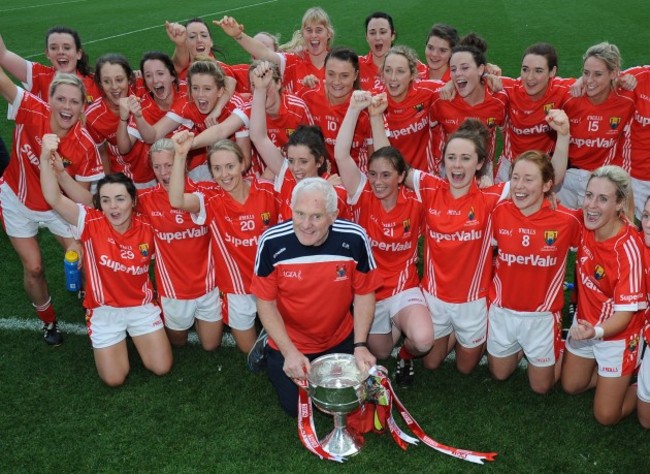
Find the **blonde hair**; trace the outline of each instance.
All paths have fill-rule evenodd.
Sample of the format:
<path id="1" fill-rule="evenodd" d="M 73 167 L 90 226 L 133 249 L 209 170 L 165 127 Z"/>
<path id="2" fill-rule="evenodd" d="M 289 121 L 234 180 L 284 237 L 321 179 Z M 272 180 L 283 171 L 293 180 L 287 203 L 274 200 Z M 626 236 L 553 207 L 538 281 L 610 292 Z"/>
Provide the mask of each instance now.
<path id="1" fill-rule="evenodd" d="M 318 24 L 324 26 L 327 30 L 329 34 L 329 38 L 327 44 L 328 51 L 333 43 L 335 32 L 328 14 L 321 7 L 312 7 L 305 12 L 302 19 L 301 29 L 294 31 L 291 40 L 279 46 L 278 51 L 283 52 L 292 52 L 296 53 L 304 51 L 304 40 L 302 35 L 302 31 L 308 24 Z"/>
<path id="2" fill-rule="evenodd" d="M 81 94 L 81 100 L 83 104 L 86 104 L 86 90 L 84 85 L 81 79 L 77 76 L 73 74 L 67 73 L 57 72 L 49 87 L 49 97 L 52 97 L 55 93 L 59 85 L 69 85 L 78 88 Z"/>
<path id="3" fill-rule="evenodd" d="M 382 71 L 385 66 L 386 60 L 390 55 L 400 55 L 406 58 L 408 65 L 412 78 L 412 80 L 416 78 L 418 74 L 417 66 L 418 62 L 418 57 L 416 52 L 411 48 L 407 46 L 403 45 L 398 45 L 390 48 L 388 52 L 384 58 L 384 62 L 382 66 Z"/>
<path id="4" fill-rule="evenodd" d="M 587 50 L 583 56 L 583 64 L 588 59 L 592 57 L 598 59 L 604 63 L 609 71 L 619 73 L 621 69 L 622 60 L 619 48 L 615 45 L 608 42 L 602 42 L 592 46 Z M 612 87 L 615 87 L 615 79 L 612 82 Z"/>
<path id="5" fill-rule="evenodd" d="M 191 94 L 192 80 L 193 75 L 200 74 L 205 74 L 213 77 L 215 81 L 216 86 L 220 89 L 224 88 L 226 84 L 225 80 L 226 76 L 223 70 L 216 61 L 204 56 L 197 56 L 197 58 L 190 66 L 187 73 L 187 80 Z"/>
<path id="6" fill-rule="evenodd" d="M 594 178 L 604 178 L 610 181 L 616 188 L 616 199 L 617 203 L 623 202 L 623 212 L 630 222 L 634 222 L 634 200 L 631 179 L 628 173 L 621 167 L 614 165 L 605 165 L 593 171 L 590 176 L 587 185 Z"/>

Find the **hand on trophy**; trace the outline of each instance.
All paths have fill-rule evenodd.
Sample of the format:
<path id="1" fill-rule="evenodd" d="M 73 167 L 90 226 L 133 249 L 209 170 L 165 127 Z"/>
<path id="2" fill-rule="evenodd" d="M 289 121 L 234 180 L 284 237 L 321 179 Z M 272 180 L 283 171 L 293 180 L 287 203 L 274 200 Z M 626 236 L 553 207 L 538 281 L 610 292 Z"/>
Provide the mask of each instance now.
<path id="1" fill-rule="evenodd" d="M 285 374 L 295 382 L 297 380 L 307 380 L 310 372 L 310 363 L 307 357 L 296 349 L 293 350 L 293 351 L 285 355 L 285 360 L 283 368 Z"/>

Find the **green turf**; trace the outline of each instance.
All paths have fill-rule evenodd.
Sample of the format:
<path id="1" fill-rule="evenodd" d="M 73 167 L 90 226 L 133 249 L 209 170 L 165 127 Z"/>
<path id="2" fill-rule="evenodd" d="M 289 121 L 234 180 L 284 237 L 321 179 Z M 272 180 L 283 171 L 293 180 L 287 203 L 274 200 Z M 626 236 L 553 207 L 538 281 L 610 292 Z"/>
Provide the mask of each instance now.
<path id="1" fill-rule="evenodd" d="M 2 329 L 0 338 L 0 472 L 80 472 L 111 471 L 184 472 L 457 472 L 648 472 L 648 435 L 632 417 L 609 429 L 597 425 L 591 414 L 592 394 L 570 398 L 558 389 L 544 397 L 531 394 L 523 371 L 504 383 L 492 382 L 483 366 L 470 376 L 461 376 L 447 363 L 436 374 L 425 372 L 418 364 L 416 387 L 398 394 L 427 432 L 437 440 L 457 447 L 500 452 L 496 462 L 480 468 L 445 456 L 420 445 L 403 454 L 388 436 L 369 435 L 363 452 L 343 466 L 321 462 L 299 444 L 295 422 L 280 412 L 267 378 L 247 373 L 243 355 L 228 347 L 209 355 L 194 345 L 176 351 L 173 373 L 161 379 L 148 374 L 132 353 L 132 372 L 122 389 L 106 389 L 97 377 L 87 337 L 67 335 L 65 344 L 56 350 L 45 346 L 36 332 Z M 415 47 L 422 58 L 426 33 L 433 22 L 450 22 L 463 33 L 474 30 L 485 37 L 490 45 L 489 60 L 501 66 L 507 75 L 516 76 L 522 51 L 531 43 L 544 40 L 555 44 L 560 54 L 560 73 L 566 76 L 580 74 L 581 56 L 589 45 L 606 39 L 620 46 L 626 66 L 646 63 L 650 32 L 650 9 L 646 1 L 467 1 L 459 0 L 390 2 L 385 0 L 358 2 L 324 2 L 336 28 L 336 43 L 349 45 L 366 54 L 362 21 L 369 12 L 382 9 L 394 15 L 399 41 Z M 10 49 L 42 61 L 43 34 L 51 25 L 63 23 L 79 30 L 92 62 L 103 52 L 122 52 L 136 65 L 143 50 L 172 50 L 161 25 L 167 20 L 179 20 L 201 15 L 210 21 L 228 12 L 245 24 L 247 32 L 266 30 L 288 39 L 311 2 L 280 0 L 253 7 L 255 0 L 218 2 L 199 0 L 188 2 L 140 0 L 86 1 L 18 10 L 36 4 L 36 0 L 14 0 L 0 4 L 0 31 Z M 20 264 L 5 235 L 0 232 L 0 318 L 36 319 L 23 291 Z M 64 321 L 81 324 L 84 316 L 76 296 L 64 291 L 61 253 L 53 238 L 46 233 L 41 236 L 47 276 L 58 313 Z M 212 29 L 216 44 L 223 47 L 228 62 L 245 62 L 247 55 L 217 29 Z M 320 434 L 328 431 L 332 421 L 318 414 L 315 421 Z M 0 134 L 9 141 L 13 125 L 0 117 Z"/>

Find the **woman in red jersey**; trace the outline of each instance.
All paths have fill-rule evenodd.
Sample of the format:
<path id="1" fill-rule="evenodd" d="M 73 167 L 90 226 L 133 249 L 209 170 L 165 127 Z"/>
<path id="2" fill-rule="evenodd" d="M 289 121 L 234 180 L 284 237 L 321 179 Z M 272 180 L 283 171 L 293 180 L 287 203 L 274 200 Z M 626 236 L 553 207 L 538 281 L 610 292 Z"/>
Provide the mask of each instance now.
<path id="1" fill-rule="evenodd" d="M 396 38 L 397 34 L 394 28 L 393 18 L 388 14 L 384 12 L 374 12 L 366 18 L 365 22 L 366 40 L 368 44 L 369 50 L 368 54 L 359 58 L 359 70 L 360 86 L 363 90 L 374 91 L 378 91 L 384 88 L 382 80 L 382 68 L 385 56 L 393 45 Z"/>
<path id="2" fill-rule="evenodd" d="M 131 88 L 135 82 L 135 76 L 126 58 L 118 54 L 110 53 L 100 57 L 97 62 L 95 76 L 95 80 L 102 90 L 102 97 L 97 99 L 86 111 L 86 127 L 99 149 L 104 162 L 105 172 L 121 172 L 133 180 L 137 188 L 142 189 L 155 185 L 155 178 L 146 155 L 140 155 L 140 148 L 132 148 L 128 153 L 122 154 L 119 149 L 117 137 L 119 129 L 126 130 L 128 119 L 121 118 L 120 103 L 127 99 Z"/>
<path id="3" fill-rule="evenodd" d="M 555 180 L 555 174 L 549 156 L 538 151 L 526 151 L 515 160 L 510 181 L 510 199 L 499 203 L 492 213 L 492 238 L 498 250 L 492 283 L 488 295 L 489 303 L 487 347 L 489 369 L 493 377 L 504 381 L 514 372 L 522 355 L 527 358 L 529 383 L 533 391 L 542 394 L 551 390 L 559 378 L 561 366 L 561 348 L 562 311 L 564 303 L 563 283 L 565 279 L 568 250 L 578 248 L 582 226 L 581 212 L 553 206 L 549 200 Z M 569 125 L 566 121 L 559 134 L 568 134 Z M 522 291 L 522 282 L 535 282 Z"/>
<path id="4" fill-rule="evenodd" d="M 598 168 L 591 173 L 586 189 L 583 206 L 584 218 L 584 229 L 576 258 L 578 293 L 577 311 L 567 339 L 561 378 L 564 390 L 570 394 L 579 394 L 595 387 L 593 411 L 597 421 L 605 426 L 615 424 L 632 412 L 636 405 L 636 386 L 631 386 L 630 381 L 639 361 L 641 344 L 640 338 L 647 301 L 643 270 L 643 243 L 631 222 L 633 205 L 629 175 L 621 167 L 609 165 Z"/>
<path id="5" fill-rule="evenodd" d="M 0 93 L 9 104 L 8 117 L 16 123 L 11 159 L 3 177 L 3 182 L 0 186 L 0 202 L 2 209 L 4 228 L 23 265 L 24 287 L 30 301 L 44 324 L 44 339 L 48 344 L 57 345 L 62 344 L 62 337 L 57 327 L 55 314 L 47 285 L 37 236 L 40 225 L 45 225 L 66 249 L 74 243 L 68 226 L 46 201 L 41 190 L 38 164 L 41 151 L 41 137 L 46 134 L 56 134 L 60 140 L 59 149 L 65 168 L 59 175 L 59 183 L 65 193 L 72 197 L 80 190 L 89 189 L 92 183 L 103 176 L 100 158 L 93 141 L 81 123 L 85 102 L 85 89 L 82 82 L 76 75 L 58 73 L 50 85 L 48 104 L 17 86 L 0 70 Z"/>
<path id="6" fill-rule="evenodd" d="M 187 342 L 189 329 L 194 326 L 200 342 L 204 350 L 209 351 L 215 350 L 221 343 L 223 328 L 219 290 L 216 286 L 216 277 L 214 269 L 214 261 L 211 254 L 209 228 L 204 225 L 195 224 L 189 212 L 173 209 L 170 204 L 168 194 L 175 150 L 174 142 L 166 137 L 155 142 L 151 147 L 149 152 L 151 163 L 157 182 L 155 187 L 139 192 L 137 210 L 147 216 L 154 230 L 154 240 L 156 252 L 155 272 L 156 284 L 168 337 L 173 346 L 184 346 Z M 185 191 L 190 193 L 200 189 L 195 183 L 185 178 Z"/>
<path id="7" fill-rule="evenodd" d="M 62 26 L 56 26 L 47 31 L 45 37 L 45 54 L 52 66 L 47 66 L 37 63 L 28 61 L 14 52 L 8 50 L 0 35 L 0 66 L 25 85 L 27 90 L 45 101 L 48 101 L 48 93 L 50 84 L 57 72 L 63 72 L 77 75 L 84 83 L 86 95 L 85 102 L 89 104 L 100 95 L 100 90 L 94 82 L 89 63 L 88 56 L 82 48 L 80 37 L 76 30 Z"/>
<path id="8" fill-rule="evenodd" d="M 86 274 L 84 306 L 87 310 L 86 319 L 97 371 L 103 382 L 110 386 L 118 386 L 124 383 L 130 369 L 126 338 L 130 335 L 145 367 L 156 375 L 164 375 L 170 371 L 172 364 L 172 353 L 160 315 L 160 308 L 154 304 L 154 292 L 149 276 L 149 267 L 154 253 L 153 230 L 145 217 L 133 211 L 136 204 L 136 190 L 132 181 L 121 173 L 107 175 L 98 182 L 93 208 L 75 203 L 60 192 L 54 168 L 61 158 L 59 138 L 53 134 L 45 134 L 43 138 L 40 171 L 41 187 L 46 200 L 73 227 L 73 231 L 83 244 Z"/>
<path id="9" fill-rule="evenodd" d="M 642 362 L 638 374 L 637 401 L 637 413 L 639 421 L 644 428 L 650 429 L 650 351 L 645 350 Z M 650 296 L 650 197 L 646 199 L 641 219 L 641 235 L 644 245 L 643 249 L 644 257 L 644 272 L 647 297 Z M 650 311 L 646 310 L 643 334 L 646 344 L 650 344 Z"/>
<path id="10" fill-rule="evenodd" d="M 291 134 L 286 145 L 286 158 L 282 150 L 275 145 L 268 135 L 265 108 L 267 97 L 267 89 L 272 82 L 272 69 L 266 62 L 258 66 L 252 73 L 254 89 L 251 107 L 251 122 L 250 129 L 251 139 L 257 151 L 267 167 L 268 171 L 275 175 L 275 184 L 274 188 L 279 197 L 279 221 L 289 220 L 292 214 L 290 204 L 292 192 L 297 182 L 306 177 L 314 177 L 318 176 L 328 179 L 328 154 L 323 134 L 319 127 L 313 126 L 301 125 Z M 347 197 L 344 189 L 339 186 L 335 186 L 338 197 L 339 217 L 346 219 L 350 218 L 350 212 L 346 201 Z"/>
<path id="11" fill-rule="evenodd" d="M 623 91 L 616 88 L 616 82 L 619 76 L 621 61 L 620 52 L 614 44 L 601 43 L 589 48 L 583 57 L 583 67 L 582 82 L 586 94 L 579 97 L 568 97 L 563 106 L 572 123 L 572 137 L 569 152 L 569 169 L 557 194 L 558 199 L 567 207 L 578 208 L 582 206 L 586 184 L 592 171 L 603 165 L 614 164 L 620 165 L 629 171 L 630 163 L 629 149 L 622 145 L 634 112 L 635 105 L 632 92 Z"/>
<path id="12" fill-rule="evenodd" d="M 210 229 L 212 241 L 212 255 L 214 259 L 218 285 L 222 295 L 222 311 L 225 323 L 229 325 L 238 347 L 244 352 L 249 352 L 253 346 L 257 337 L 255 326 L 256 310 L 256 299 L 250 292 L 250 287 L 258 238 L 264 230 L 277 223 L 276 200 L 272 183 L 254 178 L 243 178 L 245 163 L 243 153 L 235 143 L 226 139 L 215 142 L 208 152 L 209 167 L 218 188 L 197 190 L 193 193 L 186 192 L 183 183 L 186 156 L 191 146 L 193 135 L 183 130 L 172 138 L 175 144 L 175 158 L 170 180 L 169 197 L 171 206 L 191 213 L 195 223 L 207 225 Z"/>
<path id="13" fill-rule="evenodd" d="M 357 120 L 362 110 L 369 107 L 374 127 L 380 138 L 384 132 L 383 113 L 387 104 L 386 94 L 382 94 L 372 99 L 369 91 L 355 91 L 338 136 L 335 152 L 342 180 L 348 194 L 355 221 L 366 229 L 377 264 L 377 268 L 385 284 L 375 293 L 377 301 L 373 323 L 368 338 L 369 349 L 377 358 L 384 359 L 390 356 L 393 347 L 403 334 L 404 340 L 402 348 L 399 352 L 396 381 L 399 386 L 411 386 L 414 376 L 413 357 L 420 357 L 429 352 L 433 344 L 433 328 L 430 315 L 420 286 L 416 263 L 418 259 L 418 241 L 423 231 L 424 217 L 422 204 L 416 199 L 415 193 L 402 185 L 407 173 L 406 163 L 398 150 L 389 146 L 383 146 L 372 154 L 367 175 L 363 174 L 350 155 L 350 148 Z M 378 145 L 389 145 L 385 135 Z"/>
<path id="14" fill-rule="evenodd" d="M 289 52 L 275 52 L 269 49 L 263 44 L 244 33 L 243 25 L 239 24 L 233 17 L 225 16 L 222 20 L 214 22 L 255 58 L 271 61 L 279 65 L 283 82 L 288 91 L 294 93 L 304 86 L 312 87 L 318 82 L 322 82 L 325 77 L 325 59 L 334 39 L 334 30 L 328 15 L 321 7 L 314 7 L 307 10 L 303 16 L 301 30 L 294 32 L 294 39 L 288 44 L 280 46 L 280 51 L 289 49 Z"/>

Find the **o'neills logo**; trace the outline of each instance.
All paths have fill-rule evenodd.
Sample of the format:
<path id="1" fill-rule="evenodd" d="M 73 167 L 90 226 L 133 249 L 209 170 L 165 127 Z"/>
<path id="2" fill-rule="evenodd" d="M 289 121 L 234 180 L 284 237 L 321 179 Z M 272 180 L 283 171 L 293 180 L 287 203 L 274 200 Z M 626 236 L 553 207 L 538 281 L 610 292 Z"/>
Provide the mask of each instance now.
<path id="1" fill-rule="evenodd" d="M 557 264 L 557 257 L 546 256 L 544 257 L 532 254 L 528 255 L 516 255 L 503 252 L 499 249 L 498 255 L 500 260 L 504 262 L 509 266 L 516 263 L 516 264 L 525 265 L 536 267 L 551 267 Z"/>
<path id="2" fill-rule="evenodd" d="M 147 273 L 149 268 L 149 264 L 140 266 L 132 265 L 127 266 L 119 262 L 114 261 L 106 256 L 102 255 L 99 262 L 101 265 L 109 268 L 116 272 L 122 272 L 133 275 L 141 275 Z"/>
<path id="3" fill-rule="evenodd" d="M 450 234 L 431 231 L 429 232 L 429 236 L 437 242 L 446 241 L 459 241 L 464 242 L 469 241 L 480 240 L 482 237 L 482 230 L 473 230 L 469 231 L 458 231 Z"/>

